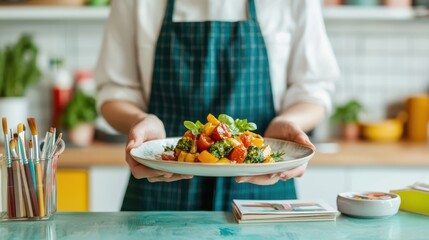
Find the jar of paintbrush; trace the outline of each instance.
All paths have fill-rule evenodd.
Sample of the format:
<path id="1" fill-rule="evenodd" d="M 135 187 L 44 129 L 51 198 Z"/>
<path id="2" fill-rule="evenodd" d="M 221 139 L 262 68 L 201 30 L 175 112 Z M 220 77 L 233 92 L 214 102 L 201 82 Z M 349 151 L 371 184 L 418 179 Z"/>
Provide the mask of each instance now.
<path id="1" fill-rule="evenodd" d="M 0 221 L 25 220 L 48 220 L 56 211 L 56 167 L 60 154 L 65 150 L 65 145 L 61 133 L 57 134 L 55 128 L 51 128 L 45 135 L 43 140 L 39 142 L 38 131 L 35 118 L 31 117 L 27 118 L 28 128 L 24 123 L 20 123 L 16 126 L 8 126 L 7 119 L 3 117 L 2 123 L 4 142 L 3 154 L 0 158 L 1 188 Z"/>

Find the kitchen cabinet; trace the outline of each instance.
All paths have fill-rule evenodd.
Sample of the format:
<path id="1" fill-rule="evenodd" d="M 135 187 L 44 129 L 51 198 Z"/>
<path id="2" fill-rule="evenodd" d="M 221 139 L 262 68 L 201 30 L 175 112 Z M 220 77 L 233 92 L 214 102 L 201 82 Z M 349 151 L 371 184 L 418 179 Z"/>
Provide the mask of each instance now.
<path id="1" fill-rule="evenodd" d="M 332 206 L 336 207 L 336 197 L 338 193 L 353 191 L 377 191 L 388 192 L 391 190 L 404 188 L 410 185 L 429 174 L 429 166 L 425 167 L 371 167 L 347 166 L 343 167 L 333 166 L 311 166 L 311 163 L 307 168 L 305 175 L 301 178 L 296 179 L 298 198 L 307 200 L 314 199 L 319 199 L 323 200 Z"/>
<path id="2" fill-rule="evenodd" d="M 130 173 L 129 169 L 126 167 L 107 167 L 99 166 L 90 168 L 89 173 L 89 186 L 91 190 L 89 198 L 90 212 L 106 212 L 119 211 L 121 206 L 126 187 L 127 186 Z"/>
<path id="3" fill-rule="evenodd" d="M 88 172 L 84 169 L 59 169 L 57 172 L 57 210 L 61 212 L 69 212 L 73 211 L 84 212 L 89 210 L 88 205 Z"/>
<path id="4" fill-rule="evenodd" d="M 88 169 L 59 169 L 57 173 L 57 191 L 58 211 L 61 212 L 85 212 L 89 211 L 94 212 L 110 212 L 119 211 L 128 181 L 129 175 L 129 169 L 126 167 L 92 167 Z"/>

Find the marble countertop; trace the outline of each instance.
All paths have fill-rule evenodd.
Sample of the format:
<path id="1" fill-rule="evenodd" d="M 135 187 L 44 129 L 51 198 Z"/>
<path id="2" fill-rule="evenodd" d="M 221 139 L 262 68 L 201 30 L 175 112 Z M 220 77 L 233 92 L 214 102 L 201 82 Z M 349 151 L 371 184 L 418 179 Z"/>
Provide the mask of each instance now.
<path id="1" fill-rule="evenodd" d="M 92 239 L 173 239 L 177 240 L 186 239 L 244 239 L 248 240 L 255 239 L 320 239 L 369 239 L 373 240 L 382 239 L 428 239 L 429 233 L 429 216 L 400 212 L 396 215 L 388 218 L 376 219 L 360 219 L 343 216 L 339 216 L 336 221 L 304 222 L 265 223 L 240 224 L 236 223 L 232 214 L 228 212 L 119 212 L 115 213 L 56 213 L 51 220 L 38 222 L 34 221 L 28 222 L 0 222 L 0 233 L 1 239 Z"/>

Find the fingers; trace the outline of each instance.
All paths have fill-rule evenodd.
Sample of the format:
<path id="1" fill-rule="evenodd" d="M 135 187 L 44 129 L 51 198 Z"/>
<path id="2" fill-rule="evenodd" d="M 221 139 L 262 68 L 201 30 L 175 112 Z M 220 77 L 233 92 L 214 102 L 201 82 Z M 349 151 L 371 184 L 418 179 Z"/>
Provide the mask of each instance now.
<path id="1" fill-rule="evenodd" d="M 240 183 L 244 183 L 245 182 L 254 184 L 259 185 L 270 185 L 275 184 L 279 181 L 286 181 L 292 178 L 301 177 L 304 175 L 305 170 L 308 164 L 304 164 L 297 167 L 284 172 L 255 176 L 245 177 L 236 177 L 236 182 Z"/>
<path id="2" fill-rule="evenodd" d="M 266 186 L 267 185 L 272 185 L 278 182 L 279 181 L 279 177 L 277 176 L 272 178 L 271 175 L 267 174 L 267 175 L 254 176 L 250 177 L 236 177 L 236 182 L 241 183 L 251 183 L 253 184 Z"/>
<path id="3" fill-rule="evenodd" d="M 180 180 L 185 179 L 191 179 L 194 177 L 190 175 L 188 175 L 172 174 L 169 176 L 165 175 L 161 175 L 161 176 L 147 178 L 149 182 L 171 182 Z"/>
<path id="4" fill-rule="evenodd" d="M 300 133 L 299 131 L 294 139 L 295 142 L 298 143 L 305 145 L 313 149 L 314 150 L 315 150 L 315 146 L 313 145 L 309 139 L 309 138 L 305 133 L 301 131 Z"/>

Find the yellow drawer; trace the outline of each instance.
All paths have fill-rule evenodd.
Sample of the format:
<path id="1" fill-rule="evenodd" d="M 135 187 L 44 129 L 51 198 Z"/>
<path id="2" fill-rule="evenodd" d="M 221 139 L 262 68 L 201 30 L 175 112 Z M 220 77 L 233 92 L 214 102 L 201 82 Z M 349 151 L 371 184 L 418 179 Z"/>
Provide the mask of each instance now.
<path id="1" fill-rule="evenodd" d="M 72 169 L 59 169 L 57 172 L 57 192 L 58 206 L 57 204 L 58 211 L 88 211 L 88 173 L 86 170 Z"/>

